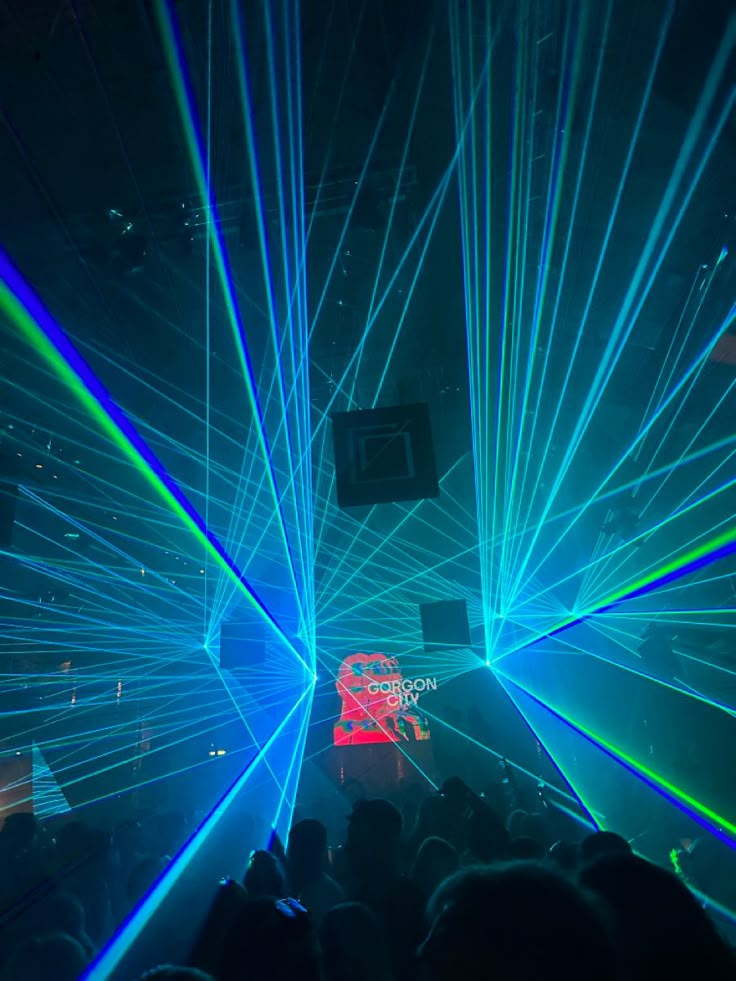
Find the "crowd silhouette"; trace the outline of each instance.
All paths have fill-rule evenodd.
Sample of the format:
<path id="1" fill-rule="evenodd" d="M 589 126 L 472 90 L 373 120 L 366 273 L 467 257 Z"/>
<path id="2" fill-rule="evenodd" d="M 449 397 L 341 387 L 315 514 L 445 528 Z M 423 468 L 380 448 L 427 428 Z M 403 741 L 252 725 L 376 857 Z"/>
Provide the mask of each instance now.
<path id="1" fill-rule="evenodd" d="M 153 966 L 143 976 L 146 981 L 403 981 L 411 977 L 424 981 L 517 981 L 564 976 L 567 980 L 640 981 L 655 978 L 736 978 L 736 963 L 730 941 L 680 874 L 635 855 L 626 840 L 608 830 L 584 834 L 578 840 L 558 838 L 553 815 L 514 808 L 504 813 L 493 795 L 478 796 L 456 777 L 429 795 L 406 794 L 405 809 L 386 799 L 366 799 L 357 794 L 342 842 L 331 848 L 325 825 L 312 816 L 295 821 L 283 849 L 277 839 L 269 851 L 254 851 L 242 879 L 221 882 L 214 913 L 192 939 L 190 964 Z M 53 835 L 30 814 L 17 813 L 6 818 L 0 837 L 0 894 L 3 904 L 3 942 L 0 946 L 0 981 L 72 981 L 80 976 L 129 909 L 146 891 L 189 832 L 183 815 L 170 814 L 125 821 L 108 834 L 72 820 Z"/>

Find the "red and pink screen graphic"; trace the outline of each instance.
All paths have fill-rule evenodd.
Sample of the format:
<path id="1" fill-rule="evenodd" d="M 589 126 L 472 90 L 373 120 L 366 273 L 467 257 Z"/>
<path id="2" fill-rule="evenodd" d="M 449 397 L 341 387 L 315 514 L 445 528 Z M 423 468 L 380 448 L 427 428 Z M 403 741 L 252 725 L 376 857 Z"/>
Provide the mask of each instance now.
<path id="1" fill-rule="evenodd" d="M 419 693 L 436 687 L 436 679 L 420 679 L 414 682 L 404 679 L 397 659 L 382 653 L 353 653 L 341 662 L 336 684 L 342 703 L 340 718 L 334 725 L 334 745 L 424 741 L 430 738 L 428 719 L 418 708 Z"/>

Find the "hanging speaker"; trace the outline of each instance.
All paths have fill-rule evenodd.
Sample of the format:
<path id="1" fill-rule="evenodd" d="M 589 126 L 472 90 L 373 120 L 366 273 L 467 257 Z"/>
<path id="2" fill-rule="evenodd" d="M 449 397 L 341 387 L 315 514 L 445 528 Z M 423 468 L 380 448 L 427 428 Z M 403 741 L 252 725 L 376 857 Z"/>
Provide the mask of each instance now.
<path id="1" fill-rule="evenodd" d="M 398 406 L 332 414 L 332 424 L 338 506 L 342 508 L 391 502 L 416 500 L 439 497 L 439 489 L 428 407 L 426 403 Z"/>
<path id="2" fill-rule="evenodd" d="M 467 612 L 466 600 L 447 600 L 431 603 L 420 604 L 420 613 L 423 639 L 425 651 L 434 652 L 456 648 L 470 647 L 472 643 Z"/>

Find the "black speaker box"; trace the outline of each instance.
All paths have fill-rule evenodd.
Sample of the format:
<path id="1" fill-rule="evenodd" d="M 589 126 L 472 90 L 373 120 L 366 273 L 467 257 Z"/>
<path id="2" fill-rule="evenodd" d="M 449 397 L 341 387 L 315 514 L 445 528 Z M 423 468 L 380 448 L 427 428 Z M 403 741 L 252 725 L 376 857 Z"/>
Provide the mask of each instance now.
<path id="1" fill-rule="evenodd" d="M 332 420 L 338 506 L 342 508 L 392 502 L 418 500 L 440 496 L 428 407 L 426 403 L 413 404 L 332 414 Z"/>
<path id="2" fill-rule="evenodd" d="M 437 602 L 420 604 L 420 611 L 423 639 L 425 651 L 429 652 L 468 647 L 472 645 L 466 600 L 447 600 Z"/>

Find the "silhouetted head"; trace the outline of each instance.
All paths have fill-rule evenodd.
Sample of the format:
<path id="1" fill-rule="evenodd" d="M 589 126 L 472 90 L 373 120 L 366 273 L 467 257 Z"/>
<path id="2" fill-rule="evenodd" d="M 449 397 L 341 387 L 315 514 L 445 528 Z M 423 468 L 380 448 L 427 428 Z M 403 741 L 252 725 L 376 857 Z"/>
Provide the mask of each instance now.
<path id="1" fill-rule="evenodd" d="M 390 961 L 383 930 L 374 913 L 365 905 L 358 903 L 345 903 L 335 907 L 325 915 L 322 926 L 321 935 L 325 981 L 389 981 L 391 974 Z"/>
<path id="2" fill-rule="evenodd" d="M 4 819 L 2 830 L 2 843 L 12 852 L 25 851 L 34 844 L 39 830 L 39 825 L 33 813 L 29 812 L 15 812 L 10 814 Z"/>
<path id="3" fill-rule="evenodd" d="M 106 877 L 98 872 L 93 866 L 90 870 L 81 866 L 70 878 L 70 887 L 73 891 L 75 896 L 82 902 L 85 914 L 85 922 L 86 932 L 97 946 L 107 940 L 114 924 L 111 893 L 111 887 Z"/>
<path id="4" fill-rule="evenodd" d="M 87 965 L 88 958 L 80 943 L 66 934 L 59 932 L 31 939 L 19 945 L 4 965 L 3 978 L 15 978 L 36 981 L 77 981 Z"/>
<path id="5" fill-rule="evenodd" d="M 141 975 L 139 981 L 214 981 L 213 976 L 196 968 L 183 966 L 167 965 L 160 965 L 148 971 Z"/>
<path id="6" fill-rule="evenodd" d="M 626 839 L 616 833 L 608 831 L 597 831 L 584 838 L 580 845 L 580 859 L 583 866 L 595 861 L 603 856 L 612 855 L 628 855 L 632 853 L 631 847 Z"/>
<path id="7" fill-rule="evenodd" d="M 265 896 L 279 898 L 285 895 L 287 891 L 284 872 L 278 859 L 271 852 L 261 851 L 255 851 L 251 857 L 243 881 L 243 885 L 250 900 Z"/>
<path id="8" fill-rule="evenodd" d="M 485 804 L 480 803 L 475 806 L 466 823 L 466 838 L 468 850 L 473 858 L 485 862 L 490 862 L 505 859 L 509 857 L 510 840 L 502 821 L 494 811 Z"/>
<path id="9" fill-rule="evenodd" d="M 75 820 L 62 825 L 57 831 L 56 836 L 57 850 L 65 862 L 74 863 L 89 852 L 89 839 L 90 829 L 83 821 Z"/>
<path id="10" fill-rule="evenodd" d="M 315 881 L 324 872 L 327 861 L 327 832 L 325 827 L 319 820 L 305 819 L 294 825 L 289 834 L 287 852 L 288 868 L 290 880 L 294 888 L 298 890 Z"/>
<path id="11" fill-rule="evenodd" d="M 582 870 L 581 881 L 588 889 L 602 897 L 613 912 L 618 946 L 623 956 L 627 978 L 640 979 L 659 977 L 707 978 L 712 981 L 736 977 L 736 964 L 730 951 L 721 939 L 710 919 L 686 885 L 670 872 L 632 854 L 607 855 Z"/>
<path id="12" fill-rule="evenodd" d="M 428 837 L 436 836 L 444 837 L 450 833 L 452 826 L 450 807 L 446 798 L 439 794 L 432 794 L 424 799 L 419 806 L 416 825 L 413 834 L 414 840 L 419 844 Z"/>
<path id="13" fill-rule="evenodd" d="M 456 850 L 450 843 L 438 837 L 429 837 L 423 842 L 418 851 L 412 869 L 411 877 L 426 898 L 430 897 L 442 881 L 457 871 L 459 864 L 459 858 Z"/>
<path id="14" fill-rule="evenodd" d="M 360 801 L 355 804 L 349 818 L 346 849 L 351 871 L 359 880 L 382 878 L 392 875 L 398 874 L 402 828 L 403 821 L 400 811 L 387 800 L 376 799 Z"/>
<path id="15" fill-rule="evenodd" d="M 462 812 L 467 805 L 469 796 L 469 789 L 466 783 L 459 777 L 451 777 L 444 781 L 440 789 L 440 792 L 447 802 L 453 814 L 458 814 Z"/>
<path id="16" fill-rule="evenodd" d="M 93 955 L 93 945 L 87 933 L 85 912 L 82 902 L 72 893 L 61 891 L 57 891 L 52 893 L 40 902 L 35 910 L 34 922 L 36 936 L 42 936 L 51 933 L 62 933 L 79 942 L 88 956 Z"/>
<path id="17" fill-rule="evenodd" d="M 217 976 L 220 981 L 294 981 L 321 981 L 321 967 L 317 937 L 308 913 L 296 901 L 287 899 L 278 900 L 262 898 L 245 901 L 224 937 L 220 967 Z"/>
<path id="18" fill-rule="evenodd" d="M 459 872 L 441 885 L 429 903 L 430 932 L 419 950 L 429 981 L 479 981 L 492 978 L 496 981 L 529 981 L 554 976 L 560 967 L 567 981 L 614 981 L 616 975 L 614 950 L 604 924 L 592 901 L 573 883 L 553 870 L 531 863 L 514 863 L 492 867 L 475 867 Z"/>

